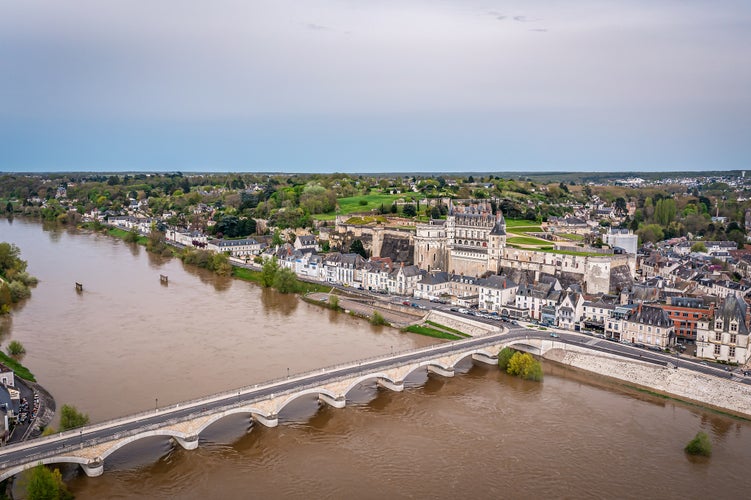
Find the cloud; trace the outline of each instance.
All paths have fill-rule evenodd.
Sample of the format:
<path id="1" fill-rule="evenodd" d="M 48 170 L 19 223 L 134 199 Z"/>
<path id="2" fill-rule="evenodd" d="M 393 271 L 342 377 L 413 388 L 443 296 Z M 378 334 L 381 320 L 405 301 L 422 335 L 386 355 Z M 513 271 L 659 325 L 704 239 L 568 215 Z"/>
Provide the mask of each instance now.
<path id="1" fill-rule="evenodd" d="M 309 23 L 305 25 L 307 29 L 315 31 L 337 31 L 332 28 L 327 26 L 326 26 L 314 23 Z"/>
<path id="2" fill-rule="evenodd" d="M 532 18 L 522 15 L 518 15 L 513 17 L 514 21 L 525 23 L 530 22 L 536 22 L 541 20 L 542 19 Z"/>

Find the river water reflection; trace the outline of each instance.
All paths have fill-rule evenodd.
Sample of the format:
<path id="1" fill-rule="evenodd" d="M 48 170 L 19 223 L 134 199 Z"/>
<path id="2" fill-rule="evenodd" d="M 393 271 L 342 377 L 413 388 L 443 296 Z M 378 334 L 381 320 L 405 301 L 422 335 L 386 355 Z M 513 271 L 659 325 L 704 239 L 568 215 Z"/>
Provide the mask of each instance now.
<path id="1" fill-rule="evenodd" d="M 301 399 L 283 410 L 279 428 L 250 427 L 247 418 L 238 416 L 222 420 L 204 431 L 199 449 L 188 452 L 172 447 L 167 439 L 155 438 L 129 445 L 106 460 L 104 477 L 88 478 L 75 473 L 69 484 L 78 498 L 246 498 L 250 497 L 419 498 L 514 498 L 547 497 L 682 498 L 745 496 L 751 483 L 746 470 L 751 462 L 751 428 L 748 423 L 682 404 L 624 390 L 617 386 L 547 364 L 544 384 L 521 382 L 491 368 L 466 364 L 465 373 L 448 380 L 414 373 L 404 393 L 390 393 L 366 383 L 350 393 L 346 409 L 319 408 L 314 399 Z M 178 259 L 163 259 L 108 236 L 42 226 L 29 220 L 0 221 L 0 240 L 16 243 L 40 284 L 0 333 L 3 343 L 17 338 L 29 352 L 23 361 L 60 403 L 74 404 L 98 421 L 276 377 L 318 367 L 432 343 L 430 339 L 386 329 L 245 283 L 182 265 Z M 690 460 L 681 449 L 700 428 L 708 432 L 715 443 L 711 460 Z M 77 295 L 72 284 L 82 281 L 85 292 Z M 169 275 L 169 285 L 160 285 L 159 274 Z"/>

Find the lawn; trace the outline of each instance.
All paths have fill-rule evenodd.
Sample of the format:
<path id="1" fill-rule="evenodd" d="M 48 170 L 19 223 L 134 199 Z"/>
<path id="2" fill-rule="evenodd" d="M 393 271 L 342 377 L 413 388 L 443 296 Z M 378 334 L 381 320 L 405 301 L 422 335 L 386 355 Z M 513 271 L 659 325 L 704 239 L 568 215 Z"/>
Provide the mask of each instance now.
<path id="1" fill-rule="evenodd" d="M 521 226 L 533 226 L 539 229 L 540 225 L 538 222 L 530 220 L 516 219 L 506 219 L 506 223 L 507 229 L 515 228 Z"/>
<path id="2" fill-rule="evenodd" d="M 549 246 L 550 242 L 546 240 L 538 238 L 526 236 L 514 236 L 506 238 L 507 244 L 524 245 L 531 245 L 538 246 L 545 245 Z"/>
<path id="3" fill-rule="evenodd" d="M 585 236 L 577 234 L 561 233 L 562 234 L 557 234 L 558 236 L 574 241 L 583 241 Z"/>
<path id="4" fill-rule="evenodd" d="M 422 326 L 412 325 L 402 330 L 404 331 L 437 338 L 452 340 L 458 340 L 462 337 L 445 332 L 433 328 Z"/>
<path id="5" fill-rule="evenodd" d="M 366 212 L 380 208 L 382 204 L 387 209 L 391 206 L 394 201 L 404 198 L 418 196 L 416 193 L 396 194 L 384 194 L 379 193 L 373 194 L 341 198 L 336 201 L 339 208 L 338 213 L 343 215 L 359 212 Z M 319 220 L 333 220 L 337 214 L 331 213 L 326 214 L 317 214 L 313 217 Z M 366 204 L 360 204 L 364 200 Z"/>

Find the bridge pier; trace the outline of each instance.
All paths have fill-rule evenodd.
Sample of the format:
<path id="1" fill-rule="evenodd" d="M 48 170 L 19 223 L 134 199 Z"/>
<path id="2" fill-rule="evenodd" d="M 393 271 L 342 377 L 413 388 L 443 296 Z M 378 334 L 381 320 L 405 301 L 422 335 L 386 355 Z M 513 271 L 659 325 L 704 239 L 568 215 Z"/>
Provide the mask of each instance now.
<path id="1" fill-rule="evenodd" d="M 183 449 L 188 450 L 193 450 L 198 448 L 199 442 L 199 438 L 196 434 L 195 436 L 189 436 L 185 438 L 174 437 L 174 439 Z"/>
<path id="2" fill-rule="evenodd" d="M 340 396 L 333 398 L 327 394 L 319 393 L 318 398 L 323 402 L 335 408 L 340 409 L 346 407 L 346 399 L 344 396 Z"/>
<path id="3" fill-rule="evenodd" d="M 88 477 L 97 477 L 102 475 L 104 471 L 103 462 L 102 460 L 95 460 L 87 464 L 80 464 L 80 466 L 84 472 Z"/>
<path id="4" fill-rule="evenodd" d="M 487 364 L 493 365 L 497 365 L 498 361 L 496 357 L 490 357 L 486 355 L 479 353 L 474 353 L 476 354 L 472 354 L 472 359 L 475 361 Z"/>
<path id="5" fill-rule="evenodd" d="M 453 377 L 455 373 L 454 368 L 446 369 L 437 365 L 427 365 L 427 369 L 429 373 L 433 373 L 445 377 Z"/>
<path id="6" fill-rule="evenodd" d="M 393 382 L 380 376 L 377 380 L 377 385 L 391 390 L 396 392 L 400 392 L 404 390 L 404 385 L 403 381 L 399 382 Z"/>
<path id="7" fill-rule="evenodd" d="M 253 414 L 253 418 L 257 421 L 263 425 L 267 427 L 276 427 L 278 424 L 278 419 L 276 414 L 272 414 L 267 416 L 259 414 Z"/>

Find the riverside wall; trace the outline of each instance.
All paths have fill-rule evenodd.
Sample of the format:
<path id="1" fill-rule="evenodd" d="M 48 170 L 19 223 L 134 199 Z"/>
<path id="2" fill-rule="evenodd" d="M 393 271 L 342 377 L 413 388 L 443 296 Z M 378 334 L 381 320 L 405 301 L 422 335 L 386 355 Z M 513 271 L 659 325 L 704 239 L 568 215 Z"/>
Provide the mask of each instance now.
<path id="1" fill-rule="evenodd" d="M 542 358 L 568 366 L 618 380 L 629 386 L 640 388 L 742 417 L 751 420 L 751 386 L 721 378 L 681 368 L 667 368 L 649 363 L 626 359 L 603 353 L 594 354 L 576 346 L 566 345 L 564 349 L 555 348 L 546 352 Z"/>

